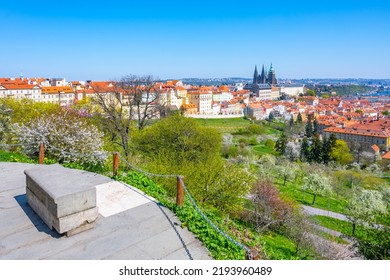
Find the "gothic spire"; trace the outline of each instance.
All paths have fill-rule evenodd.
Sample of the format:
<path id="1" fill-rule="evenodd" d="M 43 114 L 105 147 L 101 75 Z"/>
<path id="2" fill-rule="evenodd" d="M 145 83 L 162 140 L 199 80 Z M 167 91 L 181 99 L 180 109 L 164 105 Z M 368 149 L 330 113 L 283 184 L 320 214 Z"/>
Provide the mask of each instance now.
<path id="1" fill-rule="evenodd" d="M 255 65 L 255 69 L 254 73 L 253 84 L 257 84 L 258 82 L 258 76 L 257 65 Z"/>

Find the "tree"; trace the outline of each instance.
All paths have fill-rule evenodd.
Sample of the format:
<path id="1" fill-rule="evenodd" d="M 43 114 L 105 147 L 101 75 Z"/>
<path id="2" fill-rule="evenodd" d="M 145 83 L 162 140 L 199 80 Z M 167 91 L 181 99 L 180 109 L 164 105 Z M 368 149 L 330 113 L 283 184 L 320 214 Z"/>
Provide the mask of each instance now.
<path id="1" fill-rule="evenodd" d="M 324 174 L 319 172 L 314 173 L 308 174 L 308 176 L 304 178 L 304 183 L 302 187 L 302 190 L 306 191 L 312 194 L 313 194 L 313 198 L 312 205 L 314 205 L 315 204 L 317 195 L 325 195 L 331 193 L 332 190 L 329 178 Z"/>
<path id="2" fill-rule="evenodd" d="M 311 232 L 313 231 L 312 226 L 305 215 L 298 211 L 294 211 L 288 218 L 286 221 L 286 226 L 284 230 L 285 235 L 294 242 L 296 255 L 303 259 L 308 257 L 313 254 L 313 244 L 311 238 Z"/>
<path id="3" fill-rule="evenodd" d="M 299 124 L 301 124 L 303 121 L 301 113 L 299 111 L 296 122 Z"/>
<path id="4" fill-rule="evenodd" d="M 10 122 L 12 110 L 8 108 L 7 108 L 5 104 L 0 104 L 0 144 L 3 142 L 6 136 L 10 131 Z"/>
<path id="5" fill-rule="evenodd" d="M 356 230 L 356 225 L 359 224 L 366 225 L 371 222 L 374 222 L 375 214 L 386 213 L 386 206 L 383 200 L 382 194 L 378 191 L 372 190 L 363 190 L 356 192 L 349 201 L 347 208 L 347 216 L 348 220 L 352 223 L 352 235 L 354 235 Z"/>
<path id="6" fill-rule="evenodd" d="M 292 211 L 292 207 L 289 203 L 282 200 L 279 193 L 278 189 L 273 185 L 272 181 L 265 179 L 259 179 L 255 184 L 250 193 L 250 200 L 253 206 L 253 211 L 249 211 L 249 220 L 255 225 L 256 229 L 260 233 L 267 229 L 272 229 L 276 230 L 285 224 L 287 220 L 291 215 Z"/>
<path id="7" fill-rule="evenodd" d="M 342 164 L 346 164 L 350 163 L 353 159 L 353 157 L 350 153 L 349 148 L 347 144 L 344 140 L 339 140 L 336 140 L 334 145 L 331 150 L 331 154 L 330 155 L 331 159 L 338 163 Z"/>
<path id="8" fill-rule="evenodd" d="M 271 111 L 268 117 L 268 121 L 270 122 L 273 122 L 275 118 L 273 113 Z"/>
<path id="9" fill-rule="evenodd" d="M 309 96 L 316 96 L 316 92 L 313 90 L 307 90 L 306 95 Z"/>
<path id="10" fill-rule="evenodd" d="M 309 140 L 305 137 L 304 137 L 301 143 L 300 156 L 300 160 L 303 161 L 310 161 L 310 147 L 308 141 Z"/>
<path id="11" fill-rule="evenodd" d="M 189 162 L 198 163 L 207 161 L 211 157 L 218 156 L 221 149 L 222 139 L 221 134 L 217 131 L 211 128 L 200 125 L 196 120 L 178 115 L 174 115 L 160 120 L 154 124 L 134 134 L 133 139 L 135 149 L 145 155 L 149 158 L 154 159 L 158 157 L 165 158 L 171 163 L 169 165 L 175 168 L 181 167 Z"/>
<path id="12" fill-rule="evenodd" d="M 16 129 L 20 144 L 23 144 L 25 153 L 31 156 L 36 156 L 38 153 L 38 147 L 40 142 L 45 143 L 45 155 L 49 158 L 55 159 L 61 163 L 72 162 L 76 162 L 88 166 L 93 165 L 95 166 L 100 164 L 106 159 L 106 155 L 103 149 L 103 133 L 99 132 L 96 126 L 89 123 L 88 120 L 79 116 L 75 112 L 62 110 L 59 113 L 33 119 L 29 123 L 17 126 Z"/>
<path id="13" fill-rule="evenodd" d="M 324 136 L 322 145 L 322 149 L 321 154 L 322 160 L 324 164 L 328 164 L 330 160 L 330 156 L 331 150 L 330 141 Z"/>
<path id="14" fill-rule="evenodd" d="M 295 124 L 293 116 L 291 116 L 291 118 L 289 120 L 289 124 L 290 128 L 293 128 Z"/>
<path id="15" fill-rule="evenodd" d="M 285 186 L 287 181 L 288 180 L 294 178 L 297 171 L 296 167 L 294 164 L 287 160 L 283 161 L 277 166 L 277 168 L 279 174 L 283 179 L 283 186 Z"/>
<path id="16" fill-rule="evenodd" d="M 306 124 L 305 130 L 305 134 L 307 137 L 311 137 L 313 134 L 313 126 L 311 120 L 312 119 L 308 119 L 307 123 Z"/>
<path id="17" fill-rule="evenodd" d="M 287 137 L 283 131 L 282 133 L 276 142 L 275 146 L 275 150 L 281 154 L 283 155 L 285 153 L 286 147 L 288 141 Z"/>
<path id="18" fill-rule="evenodd" d="M 372 260 L 390 260 L 390 216 L 389 212 L 385 215 L 383 215 L 381 220 L 382 222 L 381 226 L 376 225 L 371 223 L 370 225 L 365 228 L 366 234 L 364 237 L 354 238 L 354 245 L 363 256 L 367 259 Z"/>
<path id="19" fill-rule="evenodd" d="M 310 161 L 314 161 L 318 163 L 321 163 L 322 161 L 322 151 L 323 149 L 321 140 L 317 139 L 319 138 L 314 137 L 312 141 L 312 145 L 310 151 Z"/>
<path id="20" fill-rule="evenodd" d="M 147 169 L 152 172 L 162 174 L 179 174 L 184 176 L 185 184 L 192 195 L 200 204 L 207 204 L 231 213 L 237 213 L 243 204 L 245 195 L 249 192 L 253 177 L 245 168 L 225 162 L 220 156 L 222 138 L 220 133 L 212 128 L 204 127 L 192 118 L 187 118 L 180 115 L 174 115 L 163 119 L 133 134 L 134 150 L 140 155 L 147 164 Z M 158 181 L 173 195 L 172 181 L 162 179 Z"/>
<path id="21" fill-rule="evenodd" d="M 285 155 L 289 160 L 294 161 L 295 161 L 300 158 L 300 147 L 299 143 L 294 143 L 296 142 L 289 141 L 286 146 L 285 153 Z"/>
<path id="22" fill-rule="evenodd" d="M 314 118 L 313 125 L 313 135 L 316 136 L 319 134 L 319 124 L 317 118 Z"/>
<path id="23" fill-rule="evenodd" d="M 141 130 L 148 124 L 151 119 L 158 118 L 161 111 L 164 106 L 161 94 L 152 76 L 143 76 L 129 75 L 116 82 L 102 85 L 98 83 L 92 83 L 91 86 L 95 92 L 93 101 L 97 108 L 96 114 L 100 115 L 100 120 L 103 124 L 103 126 L 112 136 L 112 142 L 117 144 L 123 148 L 126 158 L 129 154 L 129 145 L 130 133 L 135 130 Z"/>

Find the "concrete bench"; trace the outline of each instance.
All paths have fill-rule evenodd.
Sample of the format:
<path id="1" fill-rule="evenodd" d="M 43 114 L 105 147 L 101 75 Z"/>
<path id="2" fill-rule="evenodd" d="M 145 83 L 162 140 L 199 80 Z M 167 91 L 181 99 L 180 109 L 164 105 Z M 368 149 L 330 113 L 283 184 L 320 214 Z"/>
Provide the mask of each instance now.
<path id="1" fill-rule="evenodd" d="M 30 206 L 46 224 L 50 229 L 54 229 L 61 234 L 65 233 L 70 236 L 93 227 L 98 216 L 98 210 L 96 206 L 96 187 L 90 183 L 83 180 L 82 173 L 78 170 L 68 169 L 56 164 L 57 165 L 44 165 L 25 170 L 26 178 L 26 190 L 27 202 Z"/>

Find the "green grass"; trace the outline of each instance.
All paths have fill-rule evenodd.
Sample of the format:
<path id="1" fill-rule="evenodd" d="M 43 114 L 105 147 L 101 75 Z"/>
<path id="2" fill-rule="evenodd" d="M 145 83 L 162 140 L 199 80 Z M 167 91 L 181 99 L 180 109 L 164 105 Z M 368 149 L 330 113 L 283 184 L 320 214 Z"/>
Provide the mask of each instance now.
<path id="1" fill-rule="evenodd" d="M 29 163 L 33 163 L 35 162 L 27 157 L 27 156 L 20 153 L 14 152 L 9 152 L 1 150 L 0 151 L 0 162 L 16 162 Z"/>
<path id="2" fill-rule="evenodd" d="M 216 129 L 222 133 L 232 133 L 236 131 L 241 128 L 243 129 L 250 125 L 251 122 L 249 120 L 242 118 L 227 118 L 205 119 L 200 119 L 196 118 L 195 120 L 199 123 L 207 127 L 211 127 Z"/>
<path id="3" fill-rule="evenodd" d="M 320 225 L 321 226 L 337 231 L 347 236 L 351 236 L 352 234 L 352 225 L 350 222 L 341 220 L 335 218 L 324 216 L 314 215 L 316 216 L 312 216 L 313 221 Z M 355 234 L 357 237 L 362 236 L 366 235 L 365 234 L 364 228 L 358 225 L 357 225 Z"/>
<path id="4" fill-rule="evenodd" d="M 298 259 L 296 255 L 294 243 L 290 240 L 284 236 L 273 232 L 260 236 L 260 239 L 262 242 L 263 249 L 266 253 L 269 258 L 275 260 L 284 260 L 288 259 L 289 260 Z"/>
<path id="5" fill-rule="evenodd" d="M 275 150 L 271 148 L 261 144 L 259 145 L 253 146 L 253 150 L 260 156 L 261 156 L 265 154 L 271 154 L 275 155 L 277 154 Z"/>
<path id="6" fill-rule="evenodd" d="M 295 182 L 287 181 L 285 186 L 283 186 L 283 178 L 277 177 L 275 181 L 282 196 L 296 201 L 301 204 L 302 204 L 330 211 L 340 213 L 345 213 L 345 209 L 347 205 L 347 201 L 341 198 L 340 197 L 338 201 L 334 196 L 326 197 L 317 195 L 316 201 L 314 205 L 312 205 L 313 195 L 307 192 L 301 190 L 301 185 L 299 182 Z"/>

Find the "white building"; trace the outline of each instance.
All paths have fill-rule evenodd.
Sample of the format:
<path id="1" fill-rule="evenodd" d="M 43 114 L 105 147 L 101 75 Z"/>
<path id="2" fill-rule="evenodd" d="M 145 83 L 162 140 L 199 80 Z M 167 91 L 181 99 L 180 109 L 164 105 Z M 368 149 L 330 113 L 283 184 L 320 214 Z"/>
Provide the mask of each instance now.
<path id="1" fill-rule="evenodd" d="M 280 94 L 284 94 L 290 96 L 297 96 L 304 93 L 304 85 L 280 85 L 279 89 L 280 93 Z"/>

